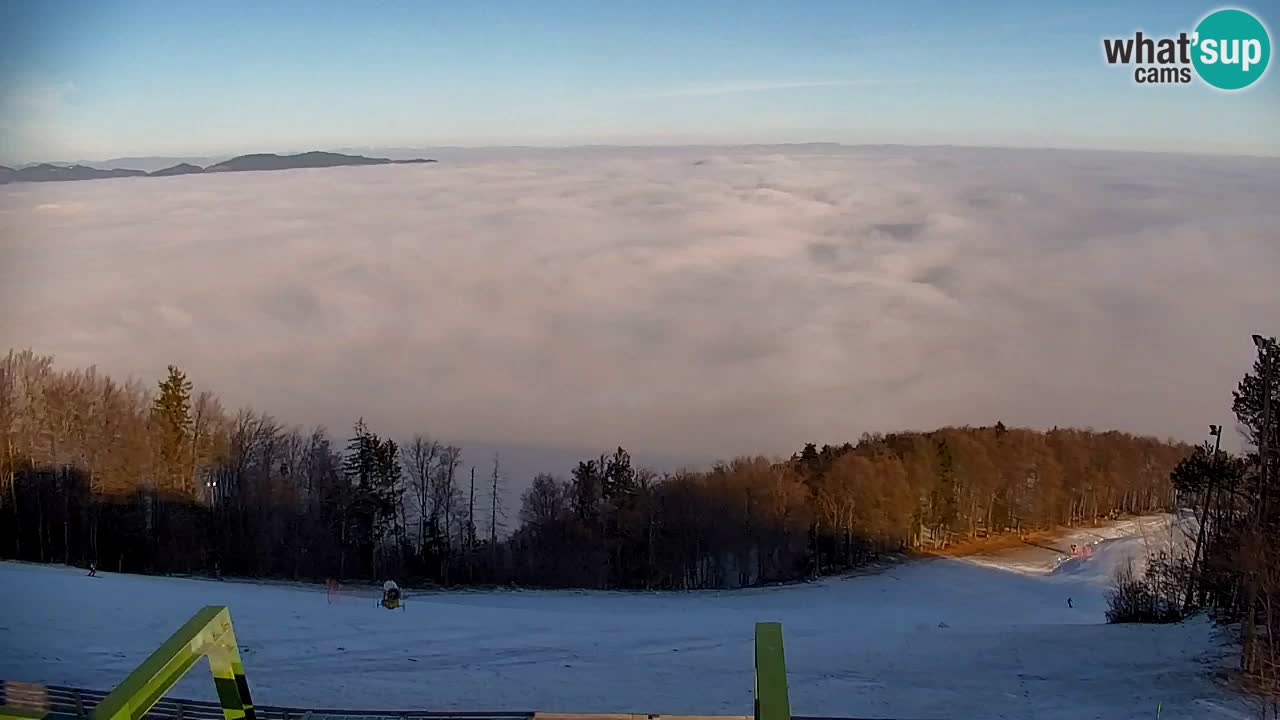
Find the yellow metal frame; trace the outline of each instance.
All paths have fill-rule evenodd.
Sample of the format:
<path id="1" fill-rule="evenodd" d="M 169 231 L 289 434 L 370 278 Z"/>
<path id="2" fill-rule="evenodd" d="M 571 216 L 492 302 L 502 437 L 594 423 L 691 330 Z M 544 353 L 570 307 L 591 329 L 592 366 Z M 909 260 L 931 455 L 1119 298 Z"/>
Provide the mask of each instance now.
<path id="1" fill-rule="evenodd" d="M 198 612 L 108 695 L 93 711 L 92 720 L 140 720 L 181 677 L 203 657 L 207 658 L 225 720 L 257 720 L 252 703 L 228 609 L 224 606 L 207 606 Z"/>

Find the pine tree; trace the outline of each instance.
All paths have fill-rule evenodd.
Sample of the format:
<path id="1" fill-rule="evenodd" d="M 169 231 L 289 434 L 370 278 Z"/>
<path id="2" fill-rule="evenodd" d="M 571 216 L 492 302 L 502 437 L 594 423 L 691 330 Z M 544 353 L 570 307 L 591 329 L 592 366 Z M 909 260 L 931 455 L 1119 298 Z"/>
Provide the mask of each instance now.
<path id="1" fill-rule="evenodd" d="M 612 501 L 635 493 L 637 484 L 635 471 L 632 465 L 630 456 L 622 447 L 618 447 L 614 455 L 603 464 L 603 471 L 601 488 L 603 499 L 607 501 Z"/>
<path id="2" fill-rule="evenodd" d="M 1233 394 L 1232 409 L 1239 426 L 1243 428 L 1249 442 L 1257 452 L 1258 461 L 1255 474 L 1257 481 L 1250 490 L 1264 500 L 1268 493 L 1276 494 L 1272 488 L 1260 486 L 1263 476 L 1269 479 L 1268 485 L 1276 485 L 1280 480 L 1280 425 L 1275 419 L 1280 412 L 1280 347 L 1272 338 L 1258 348 L 1252 371 L 1242 378 Z M 1261 472 L 1262 450 L 1267 447 L 1267 472 Z"/>
<path id="3" fill-rule="evenodd" d="M 396 498 L 402 469 L 400 465 L 398 448 L 392 440 L 382 441 L 360 418 L 354 428 L 355 434 L 348 442 L 348 449 L 344 464 L 344 471 L 352 488 L 352 537 L 368 556 L 371 570 L 376 578 L 378 570 L 378 549 L 395 518 Z"/>
<path id="4" fill-rule="evenodd" d="M 400 461 L 400 451 L 397 443 L 390 439 L 380 440 L 374 435 L 375 481 L 371 490 L 375 500 L 377 528 L 377 539 L 382 540 L 389 532 L 395 536 L 398 552 L 402 539 L 402 530 L 396 512 L 401 505 L 403 489 L 402 481 L 403 471 Z"/>
<path id="5" fill-rule="evenodd" d="M 193 386 L 182 371 L 175 366 L 169 365 L 167 378 L 159 383 L 159 393 L 153 404 L 151 416 L 156 435 L 158 463 L 158 479 L 162 488 L 191 492 L 190 481 L 186 471 L 189 466 L 187 459 L 193 422 L 191 414 L 191 402 Z"/>
<path id="6" fill-rule="evenodd" d="M 361 489 L 366 489 L 371 485 L 375 470 L 375 446 L 376 438 L 368 429 L 361 417 L 354 426 L 355 433 L 348 443 L 343 465 L 344 472 L 355 487 Z"/>
<path id="7" fill-rule="evenodd" d="M 587 527 L 593 526 L 598 513 L 602 487 L 601 468 L 595 460 L 579 461 L 571 474 L 572 478 L 573 494 L 572 503 L 574 512 Z"/>

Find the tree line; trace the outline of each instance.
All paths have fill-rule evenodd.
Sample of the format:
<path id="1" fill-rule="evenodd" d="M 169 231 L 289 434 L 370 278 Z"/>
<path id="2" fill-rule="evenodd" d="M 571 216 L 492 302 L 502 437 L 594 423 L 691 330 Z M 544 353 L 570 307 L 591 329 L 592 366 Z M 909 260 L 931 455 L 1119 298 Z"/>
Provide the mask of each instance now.
<path id="1" fill-rule="evenodd" d="M 196 388 L 176 366 L 155 385 L 115 380 L 93 369 L 57 370 L 51 357 L 11 350 L 0 363 L 0 556 L 126 571 L 295 578 L 396 579 L 403 583 L 482 584 L 630 589 L 726 588 L 803 579 L 848 571 L 891 553 L 944 548 L 955 543 L 1171 508 L 1175 501 L 1171 472 L 1193 449 L 1183 444 L 1123 433 L 1054 428 L 1048 431 L 992 426 L 868 435 L 840 446 L 808 444 L 789 458 L 743 457 L 700 469 L 660 474 L 636 465 L 624 448 L 579 462 L 564 476 L 539 474 L 524 489 L 512 531 L 504 533 L 500 458 L 465 463 L 462 448 L 421 434 L 398 442 L 357 421 L 344 440 L 319 427 L 303 431 L 253 409 L 227 411 L 211 391 Z"/>

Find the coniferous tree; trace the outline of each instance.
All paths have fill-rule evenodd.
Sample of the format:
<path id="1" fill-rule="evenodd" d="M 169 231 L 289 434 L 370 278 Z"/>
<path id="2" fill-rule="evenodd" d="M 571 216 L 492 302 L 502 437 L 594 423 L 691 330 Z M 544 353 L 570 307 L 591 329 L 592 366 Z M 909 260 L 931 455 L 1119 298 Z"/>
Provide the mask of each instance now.
<path id="1" fill-rule="evenodd" d="M 193 422 L 191 413 L 193 385 L 176 366 L 169 365 L 167 377 L 159 383 L 159 392 L 152 407 L 152 419 L 156 432 L 155 438 L 158 451 L 157 464 L 157 479 L 161 490 L 191 491 L 192 478 L 186 477 Z"/>

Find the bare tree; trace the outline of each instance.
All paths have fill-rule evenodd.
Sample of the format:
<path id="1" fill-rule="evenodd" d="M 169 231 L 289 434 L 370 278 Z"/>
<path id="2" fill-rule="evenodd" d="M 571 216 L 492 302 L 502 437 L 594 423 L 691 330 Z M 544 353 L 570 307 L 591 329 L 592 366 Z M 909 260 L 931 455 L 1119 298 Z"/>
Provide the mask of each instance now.
<path id="1" fill-rule="evenodd" d="M 435 485 L 435 512 L 442 518 L 444 525 L 443 569 L 442 574 L 444 582 L 449 582 L 449 571 L 451 562 L 453 539 L 452 530 L 455 518 L 458 513 L 459 493 L 455 483 L 456 470 L 461 464 L 461 448 L 450 445 L 444 448 L 438 463 Z"/>
<path id="2" fill-rule="evenodd" d="M 218 448 L 217 434 L 223 430 L 222 425 L 226 420 L 221 405 L 212 392 L 206 390 L 199 393 L 193 402 L 190 459 L 190 476 L 189 481 L 193 490 L 199 494 L 204 486 L 201 470 L 209 467 L 215 459 L 215 453 Z"/>
<path id="3" fill-rule="evenodd" d="M 418 529 L 416 544 L 416 551 L 420 555 L 424 552 L 428 519 L 436 516 L 435 494 L 433 485 L 435 464 L 441 451 L 439 443 L 428 439 L 423 435 L 419 434 L 414 436 L 408 444 L 402 448 L 404 466 L 409 477 L 409 482 L 417 513 Z"/>
<path id="4" fill-rule="evenodd" d="M 544 526 L 560 519 L 569 512 L 571 504 L 570 489 L 567 484 L 548 474 L 541 473 L 535 476 L 529 488 L 525 490 L 521 497 L 521 505 L 518 518 L 523 526 Z"/>

